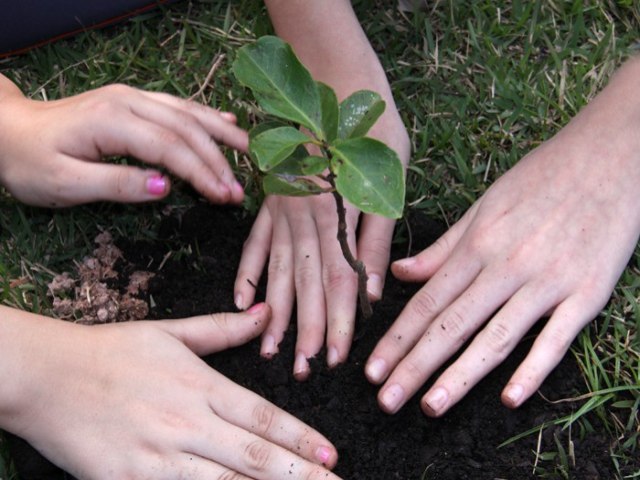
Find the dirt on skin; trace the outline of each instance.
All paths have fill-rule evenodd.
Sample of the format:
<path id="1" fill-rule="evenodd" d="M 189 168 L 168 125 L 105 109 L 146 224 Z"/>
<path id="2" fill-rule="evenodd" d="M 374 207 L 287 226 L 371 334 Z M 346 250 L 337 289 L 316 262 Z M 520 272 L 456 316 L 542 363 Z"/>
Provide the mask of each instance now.
<path id="1" fill-rule="evenodd" d="M 546 478 L 570 478 L 588 480 L 617 478 L 610 457 L 610 437 L 605 433 L 582 434 L 577 425 L 571 430 L 552 425 L 500 448 L 503 442 L 532 428 L 569 414 L 580 407 L 580 403 L 552 401 L 571 397 L 586 390 L 576 364 L 570 353 L 545 382 L 540 392 L 518 410 L 507 410 L 499 401 L 501 389 L 531 346 L 535 332 L 530 333 L 509 358 L 478 385 L 442 419 L 431 419 L 422 414 L 418 402 L 427 385 L 395 416 L 384 414 L 376 404 L 377 388 L 366 381 L 362 371 L 368 355 L 419 285 L 403 284 L 388 276 L 383 300 L 375 305 L 373 317 L 358 325 L 348 362 L 334 370 L 326 369 L 323 352 L 311 362 L 313 373 L 308 381 L 301 383 L 294 380 L 292 374 L 295 339 L 295 318 L 276 358 L 270 361 L 260 358 L 258 341 L 206 358 L 210 365 L 240 384 L 258 393 L 319 430 L 334 443 L 341 455 L 335 473 L 347 480 L 386 480 L 531 479 L 546 473 Z M 116 263 L 123 278 L 138 270 L 148 270 L 155 274 L 149 285 L 148 298 L 154 306 L 150 310 L 151 318 L 177 318 L 218 311 L 233 311 L 233 283 L 242 245 L 251 225 L 251 219 L 242 218 L 241 211 L 201 204 L 179 215 L 167 216 L 159 231 L 160 240 L 151 244 L 117 243 L 126 261 Z M 12 437 L 12 452 L 23 480 L 35 480 L 72 478 L 44 460 L 24 442 Z M 442 233 L 443 227 L 416 214 L 410 218 L 411 234 L 411 254 L 420 251 Z M 391 257 L 399 258 L 408 254 L 406 223 L 400 223 Z M 558 455 L 551 459 L 545 452 L 558 452 L 558 444 L 568 453 L 572 441 L 576 464 Z M 258 286 L 257 300 L 264 299 L 264 279 Z M 599 426 L 597 418 L 587 417 L 597 433 Z"/>

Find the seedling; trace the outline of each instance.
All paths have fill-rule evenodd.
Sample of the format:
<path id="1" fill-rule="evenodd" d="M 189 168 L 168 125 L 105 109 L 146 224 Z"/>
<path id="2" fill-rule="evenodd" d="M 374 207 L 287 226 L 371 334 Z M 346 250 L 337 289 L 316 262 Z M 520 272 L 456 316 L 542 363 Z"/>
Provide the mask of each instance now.
<path id="1" fill-rule="evenodd" d="M 384 111 L 385 103 L 378 93 L 365 90 L 357 91 L 339 103 L 333 89 L 323 83 L 315 81 L 296 56 L 289 45 L 277 37 L 264 36 L 254 43 L 240 48 L 232 68 L 240 83 L 251 89 L 261 108 L 268 114 L 279 119 L 258 125 L 250 133 L 250 156 L 263 174 L 263 190 L 268 195 L 304 196 L 330 193 L 334 195 L 338 215 L 337 236 L 344 257 L 358 276 L 358 289 L 361 308 L 364 318 L 369 317 L 372 312 L 366 289 L 368 279 L 364 263 L 353 255 L 347 241 L 347 229 L 344 199 L 364 212 L 398 219 L 402 214 L 405 194 L 404 170 L 396 152 L 381 142 L 365 135 Z"/>

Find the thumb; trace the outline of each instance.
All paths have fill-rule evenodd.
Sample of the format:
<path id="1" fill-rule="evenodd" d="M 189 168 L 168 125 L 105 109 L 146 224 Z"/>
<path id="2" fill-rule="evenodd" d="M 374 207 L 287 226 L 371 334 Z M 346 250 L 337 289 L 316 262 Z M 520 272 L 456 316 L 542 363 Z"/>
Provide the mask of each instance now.
<path id="1" fill-rule="evenodd" d="M 432 277 L 450 256 L 460 240 L 467 230 L 477 210 L 477 203 L 465 213 L 461 219 L 431 245 L 415 256 L 406 258 L 393 262 L 391 266 L 391 270 L 394 276 L 401 281 L 414 282 L 423 282 Z"/>
<path id="2" fill-rule="evenodd" d="M 154 170 L 121 165 L 96 163 L 80 161 L 74 165 L 73 178 L 77 179 L 68 192 L 69 200 L 75 203 L 82 203 L 94 201 L 112 201 L 126 203 L 131 203 L 151 201 L 165 197 L 170 191 L 170 182 L 169 178 Z"/>
<path id="3" fill-rule="evenodd" d="M 177 338 L 195 353 L 200 356 L 210 354 L 243 344 L 256 337 L 263 331 L 271 317 L 271 308 L 265 303 L 259 303 L 242 313 L 219 313 L 192 317 L 185 319 L 162 321 L 162 328 L 169 333 Z"/>

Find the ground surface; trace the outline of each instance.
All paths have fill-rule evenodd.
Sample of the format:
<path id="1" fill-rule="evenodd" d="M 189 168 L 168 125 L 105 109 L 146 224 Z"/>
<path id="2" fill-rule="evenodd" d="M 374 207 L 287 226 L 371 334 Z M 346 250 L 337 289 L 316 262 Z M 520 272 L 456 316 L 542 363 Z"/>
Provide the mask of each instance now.
<path id="1" fill-rule="evenodd" d="M 499 402 L 500 390 L 531 344 L 531 335 L 506 362 L 442 419 L 429 419 L 420 412 L 416 398 L 395 416 L 388 416 L 378 409 L 375 398 L 376 390 L 363 377 L 363 364 L 377 341 L 418 286 L 402 284 L 389 277 L 383 301 L 375 306 L 374 316 L 364 324 L 360 324 L 348 363 L 334 371 L 328 371 L 320 359 L 313 364 L 314 372 L 310 380 L 304 383 L 294 382 L 291 373 L 295 332 L 290 332 L 281 346 L 281 354 L 271 361 L 261 360 L 257 342 L 211 357 L 207 361 L 227 376 L 262 395 L 321 431 L 337 446 L 341 456 L 335 471 L 344 479 L 518 479 L 537 478 L 545 472 L 551 478 L 564 478 L 557 464 L 564 460 L 539 460 L 537 476 L 532 474 L 539 435 L 534 434 L 502 448 L 497 448 L 500 443 L 533 427 L 568 414 L 577 407 L 569 403 L 552 404 L 537 395 L 517 411 L 506 410 Z M 128 274 L 141 269 L 156 272 L 149 289 L 153 302 L 150 315 L 156 318 L 178 318 L 207 312 L 233 310 L 232 287 L 242 242 L 250 226 L 250 219 L 239 219 L 240 211 L 201 205 L 181 213 L 174 212 L 163 221 L 159 235 L 162 240 L 151 244 L 119 242 L 125 258 L 119 265 L 123 286 Z M 614 479 L 607 436 L 591 433 L 582 441 L 576 426 L 571 436 L 575 446 L 576 465 L 567 479 Z M 569 397 L 585 390 L 572 356 L 568 356 L 543 386 L 541 393 L 550 400 Z M 46 463 L 27 445 L 14 439 L 11 451 L 24 480 L 70 478 Z M 439 233 L 441 226 L 414 216 L 412 224 L 413 252 L 421 249 Z M 558 452 L 557 441 L 568 453 L 569 433 L 550 425 L 542 431 L 539 452 Z M 392 255 L 397 258 L 407 253 L 407 242 L 398 241 Z M 400 233 L 400 240 L 407 238 L 406 233 Z M 259 299 L 265 287 L 260 284 Z"/>

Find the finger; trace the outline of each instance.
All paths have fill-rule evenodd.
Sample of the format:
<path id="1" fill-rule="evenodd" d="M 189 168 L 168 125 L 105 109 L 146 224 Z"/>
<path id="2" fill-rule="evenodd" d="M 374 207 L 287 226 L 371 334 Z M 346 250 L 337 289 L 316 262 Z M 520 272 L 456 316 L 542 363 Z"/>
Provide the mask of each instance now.
<path id="1" fill-rule="evenodd" d="M 235 178 L 228 162 L 209 132 L 191 112 L 196 110 L 195 104 L 188 109 L 184 108 L 173 108 L 163 102 L 152 101 L 148 98 L 148 94 L 143 94 L 144 101 L 132 101 L 129 106 L 134 114 L 150 122 L 155 123 L 176 135 L 197 155 L 203 166 L 201 174 L 211 177 L 216 177 L 219 182 L 227 187 L 231 195 L 231 200 L 237 203 L 242 200 L 243 190 Z M 224 120 L 218 113 L 213 113 L 209 118 L 209 123 L 214 123 L 213 127 L 209 126 L 220 135 L 225 136 L 220 131 L 226 131 L 228 135 L 230 130 L 246 137 L 246 133 L 233 124 Z M 171 164 L 165 166 L 171 169 Z"/>
<path id="2" fill-rule="evenodd" d="M 322 435 L 293 416 L 285 412 L 258 395 L 243 388 L 217 373 L 216 386 L 224 388 L 225 395 L 212 395 L 211 409 L 217 414 L 210 419 L 219 426 L 206 430 L 215 436 L 195 453 L 208 457 L 214 457 L 211 448 L 215 448 L 220 455 L 215 459 L 229 467 L 255 478 L 308 478 L 303 475 L 289 474 L 289 468 L 294 467 L 294 472 L 308 471 L 312 464 L 302 461 L 302 459 L 331 468 L 337 463 L 337 452 L 334 446 Z M 238 462 L 234 452 L 244 452 L 243 462 Z M 259 476 L 254 475 L 262 468 L 264 469 Z M 322 469 L 317 472 L 329 473 Z M 228 422 L 221 426 L 220 421 Z M 219 435 L 224 430 L 226 435 Z"/>
<path id="3" fill-rule="evenodd" d="M 454 256 L 436 272 L 426 285 L 413 296 L 389 330 L 378 343 L 369 358 L 365 368 L 365 373 L 370 382 L 380 384 L 386 379 L 393 368 L 405 357 L 431 325 L 434 319 L 452 303 L 474 280 L 481 270 L 481 264 L 476 260 L 470 260 L 467 256 L 460 254 Z"/>
<path id="4" fill-rule="evenodd" d="M 418 343 L 397 365 L 380 391 L 378 397 L 381 408 L 389 413 L 396 413 L 404 404 L 436 370 L 450 358 L 505 301 L 520 287 L 520 283 L 513 283 L 489 281 L 494 278 L 503 278 L 486 270 L 475 279 L 468 289 L 447 307 L 428 327 Z"/>
<path id="5" fill-rule="evenodd" d="M 286 218 L 281 215 L 274 221 L 272 245 L 268 267 L 268 277 L 266 293 L 266 301 L 272 306 L 272 318 L 263 335 L 260 354 L 268 358 L 278 352 L 278 345 L 282 340 L 291 318 L 295 294 L 293 271 L 293 258 L 291 233 Z"/>
<path id="6" fill-rule="evenodd" d="M 358 256 L 365 264 L 368 276 L 367 289 L 369 297 L 371 301 L 376 301 L 381 299 L 384 285 L 384 281 L 389 263 L 389 259 L 392 239 L 395 226 L 395 221 L 375 215 L 363 215 L 361 220 L 360 231 L 358 239 Z"/>
<path id="7" fill-rule="evenodd" d="M 423 282 L 432 277 L 442 266 L 447 259 L 451 256 L 461 237 L 467 230 L 473 218 L 480 202 L 476 202 L 463 216 L 460 220 L 435 242 L 417 255 L 393 262 L 391 266 L 391 270 L 394 276 L 402 281 Z"/>
<path id="8" fill-rule="evenodd" d="M 535 341 L 528 355 L 510 379 L 501 396 L 504 405 L 511 408 L 517 408 L 533 394 L 537 391 L 544 380 L 563 358 L 573 341 L 588 322 L 597 316 L 602 307 L 598 305 L 593 305 L 590 299 L 580 295 L 573 295 L 559 305 Z"/>
<path id="9" fill-rule="evenodd" d="M 537 284 L 527 284 L 517 291 L 478 334 L 462 354 L 435 382 L 422 399 L 422 409 L 428 416 L 441 416 L 466 395 L 466 393 L 510 354 L 527 332 L 545 313 L 553 305 L 558 304 L 558 291 L 550 286 L 548 282 L 541 282 Z"/>
<path id="10" fill-rule="evenodd" d="M 142 93 L 152 99 L 160 101 L 174 108 L 186 111 L 198 119 L 207 132 L 215 139 L 221 143 L 243 152 L 248 152 L 248 135 L 246 131 L 236 126 L 236 116 L 231 112 L 220 111 L 206 106 L 197 102 L 186 100 L 164 93 L 143 91 Z"/>
<path id="11" fill-rule="evenodd" d="M 324 344 L 326 319 L 325 295 L 322 278 L 323 264 L 325 257 L 321 253 L 321 248 L 315 221 L 310 215 L 299 215 L 291 225 L 293 242 L 294 272 L 294 277 L 297 305 L 297 322 L 298 330 L 293 371 L 294 377 L 298 380 L 305 380 L 311 374 L 307 359 L 315 356 Z"/>
<path id="12" fill-rule="evenodd" d="M 327 348 L 327 365 L 333 368 L 347 359 L 354 333 L 356 312 L 358 299 L 358 277 L 346 260 L 343 254 L 339 243 L 336 239 L 337 218 L 333 215 L 318 220 L 323 262 L 321 267 L 324 295 L 326 299 Z M 358 214 L 352 214 L 347 216 L 347 242 L 354 256 L 360 254 L 356 248 L 355 232 L 358 218 Z"/>
<path id="13" fill-rule="evenodd" d="M 160 470 L 163 474 L 159 477 L 157 472 L 153 478 L 165 478 L 168 480 L 173 480 L 177 478 L 186 478 L 193 480 L 227 479 L 240 480 L 256 480 L 230 469 L 218 463 L 202 457 L 196 454 L 185 452 L 178 457 L 178 461 L 170 464 L 172 468 L 168 468 L 163 465 Z M 134 478 L 147 478 L 147 472 L 142 472 Z M 179 471 L 174 471 L 179 468 Z"/>
<path id="14" fill-rule="evenodd" d="M 262 332 L 268 323 L 271 315 L 271 310 L 268 304 L 262 303 L 254 306 L 246 312 L 238 313 L 219 313 L 208 315 L 202 315 L 186 319 L 154 322 L 154 325 L 160 325 L 163 329 L 177 338 L 199 356 L 205 355 L 243 344 L 254 338 Z"/>
<path id="15" fill-rule="evenodd" d="M 236 278 L 234 285 L 234 294 L 235 304 L 238 309 L 243 310 L 253 303 L 255 298 L 256 288 L 267 261 L 271 245 L 272 233 L 272 220 L 267 205 L 263 204 L 253 225 L 249 235 L 244 244 Z"/>
<path id="16" fill-rule="evenodd" d="M 132 155 L 140 160 L 151 164 L 164 166 L 180 177 L 190 182 L 192 186 L 210 200 L 220 203 L 224 203 L 233 199 L 231 191 L 185 141 L 179 133 L 134 115 L 126 114 L 114 114 L 112 121 L 107 123 L 105 129 L 101 131 L 96 141 L 100 156 L 113 155 Z M 74 152 L 65 152 L 72 156 Z"/>
<path id="17" fill-rule="evenodd" d="M 55 202 L 55 206 L 59 207 L 98 201 L 111 201 L 133 203 L 157 200 L 166 196 L 170 192 L 171 184 L 170 179 L 156 171 L 121 165 L 88 163 L 71 158 L 66 158 L 63 163 L 65 167 L 58 172 L 61 176 L 74 179 L 73 183 L 65 187 L 64 192 Z"/>

